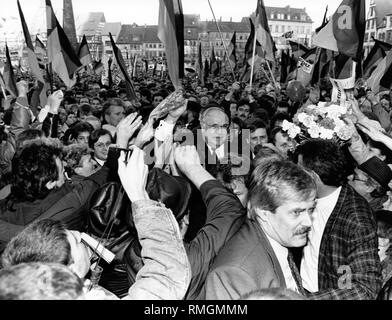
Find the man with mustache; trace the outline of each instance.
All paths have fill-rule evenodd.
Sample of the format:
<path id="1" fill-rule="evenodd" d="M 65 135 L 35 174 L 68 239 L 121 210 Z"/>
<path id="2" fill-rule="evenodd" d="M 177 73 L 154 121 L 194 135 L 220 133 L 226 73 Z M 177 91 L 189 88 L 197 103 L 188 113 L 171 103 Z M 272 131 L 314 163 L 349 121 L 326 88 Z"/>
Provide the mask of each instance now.
<path id="1" fill-rule="evenodd" d="M 249 183 L 248 217 L 240 229 L 230 240 L 220 252 L 213 262 L 203 288 L 198 299 L 217 299 L 221 300 L 238 299 L 252 291 L 269 288 L 286 288 L 297 292 L 304 293 L 300 283 L 300 277 L 289 248 L 305 246 L 307 239 L 307 235 L 311 225 L 311 215 L 315 206 L 316 186 L 311 176 L 304 170 L 292 162 L 285 160 L 266 161 L 257 167 L 253 172 Z"/>
<path id="2" fill-rule="evenodd" d="M 375 299 L 381 287 L 381 267 L 378 252 L 377 225 L 369 205 L 366 200 L 355 191 L 347 182 L 347 163 L 344 153 L 339 145 L 329 140 L 314 139 L 305 142 L 297 148 L 298 164 L 309 170 L 314 174 L 317 187 L 317 205 L 313 214 L 313 221 L 311 230 L 308 235 L 309 240 L 303 251 L 303 255 L 301 263 L 301 274 L 303 286 L 309 292 L 308 297 L 312 299 L 347 299 L 352 300 L 367 299 Z"/>

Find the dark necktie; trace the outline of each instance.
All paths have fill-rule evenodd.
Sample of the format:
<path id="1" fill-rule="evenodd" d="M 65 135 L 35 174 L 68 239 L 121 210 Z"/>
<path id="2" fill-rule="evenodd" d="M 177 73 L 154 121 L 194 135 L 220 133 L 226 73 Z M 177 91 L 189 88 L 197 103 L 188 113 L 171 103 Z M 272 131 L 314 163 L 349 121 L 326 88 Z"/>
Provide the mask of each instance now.
<path id="1" fill-rule="evenodd" d="M 293 256 L 293 254 L 289 251 L 287 259 L 288 259 L 288 263 L 291 270 L 292 275 L 297 285 L 298 290 L 300 293 L 302 295 L 306 297 L 306 292 L 302 285 L 302 280 L 297 267 L 295 264 Z"/>

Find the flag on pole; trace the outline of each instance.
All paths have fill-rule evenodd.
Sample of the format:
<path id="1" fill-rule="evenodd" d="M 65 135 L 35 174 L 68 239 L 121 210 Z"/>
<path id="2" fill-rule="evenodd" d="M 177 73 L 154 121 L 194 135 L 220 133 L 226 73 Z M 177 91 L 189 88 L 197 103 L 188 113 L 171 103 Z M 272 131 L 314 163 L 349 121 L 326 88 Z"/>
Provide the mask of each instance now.
<path id="1" fill-rule="evenodd" d="M 282 50 L 281 59 L 281 68 L 280 79 L 280 83 L 285 83 L 288 75 L 288 70 L 290 62 L 290 58 L 288 54 L 283 51 Z"/>
<path id="2" fill-rule="evenodd" d="M 210 72 L 210 68 L 209 64 L 208 59 L 205 59 L 204 68 L 204 81 L 206 81 L 208 77 Z"/>
<path id="3" fill-rule="evenodd" d="M 210 59 L 210 73 L 215 76 L 217 76 L 219 71 L 218 61 L 216 59 L 214 48 L 214 46 L 212 46 L 211 54 Z"/>
<path id="4" fill-rule="evenodd" d="M 204 79 L 203 70 L 204 70 L 203 66 L 203 62 L 202 51 L 201 42 L 199 42 L 198 51 L 198 58 L 196 68 L 198 74 L 199 80 L 200 80 L 202 85 L 204 85 Z"/>
<path id="5" fill-rule="evenodd" d="M 46 49 L 44 45 L 37 35 L 36 37 L 35 44 L 35 51 L 34 49 L 38 62 L 38 64 L 42 72 L 46 71 L 45 70 L 46 65 L 45 63 Z"/>
<path id="6" fill-rule="evenodd" d="M 275 48 L 273 40 L 270 31 L 266 14 L 265 6 L 264 5 L 263 0 L 258 0 L 257 4 L 256 13 L 256 24 L 255 22 L 256 30 L 256 37 L 262 48 L 264 52 L 264 58 L 269 61 L 275 61 L 274 48 Z"/>
<path id="7" fill-rule="evenodd" d="M 374 70 L 375 70 L 377 66 L 383 59 L 390 50 L 392 50 L 392 45 L 385 42 L 384 42 L 374 39 L 375 43 L 365 60 L 363 64 L 363 71 L 364 75 L 363 76 L 365 79 L 369 77 Z"/>
<path id="8" fill-rule="evenodd" d="M 88 66 L 93 63 L 92 59 L 87 41 L 86 37 L 87 36 L 83 35 L 83 38 L 78 50 L 78 56 L 80 61 L 83 66 Z"/>
<path id="9" fill-rule="evenodd" d="M 294 31 L 289 31 L 283 34 L 282 34 L 281 38 L 282 37 L 286 39 L 288 39 L 292 38 Z"/>
<path id="10" fill-rule="evenodd" d="M 133 100 L 137 98 L 133 84 L 131 79 L 128 74 L 125 63 L 122 56 L 121 52 L 118 48 L 114 41 L 111 33 L 109 33 L 110 39 L 112 45 L 114 58 L 116 61 L 116 63 L 120 69 L 121 73 L 122 73 L 122 77 L 125 82 L 127 94 L 128 99 Z"/>
<path id="11" fill-rule="evenodd" d="M 4 70 L 3 75 L 5 86 L 5 87 L 9 92 L 11 94 L 15 97 L 19 96 L 18 95 L 18 90 L 17 90 L 15 77 L 11 60 L 8 47 L 6 43 L 6 61 L 4 65 Z"/>
<path id="12" fill-rule="evenodd" d="M 28 59 L 29 65 L 32 73 L 36 79 L 43 83 L 44 83 L 44 81 L 42 73 L 39 67 L 39 65 L 34 49 L 30 34 L 25 20 L 23 12 L 21 8 L 19 0 L 17 2 L 23 32 L 26 44 Z"/>
<path id="13" fill-rule="evenodd" d="M 365 29 L 365 0 L 343 0 L 342 2 L 330 20 L 313 38 L 313 44 L 317 46 L 342 53 L 358 61 L 361 61 Z"/>
<path id="14" fill-rule="evenodd" d="M 175 88 L 177 89 L 181 87 L 181 80 L 184 76 L 184 18 L 183 16 L 181 0 L 160 0 L 158 30 L 158 37 L 164 45 L 166 54 L 168 70 L 170 78 Z"/>
<path id="15" fill-rule="evenodd" d="M 328 5 L 327 5 L 325 10 L 325 14 L 324 15 L 322 24 L 316 29 L 315 30 L 316 34 L 317 33 L 328 23 L 327 15 L 328 9 Z"/>
<path id="16" fill-rule="evenodd" d="M 308 47 L 302 44 L 295 41 L 289 40 L 289 44 L 291 48 L 292 52 L 292 53 L 296 59 L 297 59 L 307 53 L 309 49 Z"/>
<path id="17" fill-rule="evenodd" d="M 232 69 L 235 70 L 237 64 L 236 49 L 236 33 L 235 31 L 230 42 L 229 49 L 229 61 Z"/>
<path id="18" fill-rule="evenodd" d="M 392 64 L 392 50 L 387 53 L 387 54 L 385 58 L 379 63 L 377 67 L 373 72 L 370 77 L 367 81 L 368 85 L 372 90 L 375 94 L 376 94 L 383 90 L 382 86 L 380 83 L 382 79 L 384 80 L 383 82 L 385 85 L 385 81 L 384 76 L 386 75 Z M 389 90 L 388 86 L 384 88 Z"/>
<path id="19" fill-rule="evenodd" d="M 51 2 L 50 0 L 46 0 L 47 28 L 48 29 L 47 36 L 47 47 L 48 61 L 52 66 L 53 71 L 57 73 L 58 75 L 68 88 L 70 88 L 76 83 L 76 79 L 74 76 L 75 72 L 82 66 L 69 41 L 64 31 L 60 25 L 54 13 Z"/>
<path id="20" fill-rule="evenodd" d="M 102 73 L 103 70 L 104 72 L 104 66 L 102 62 L 102 60 L 98 60 L 100 61 L 94 61 L 93 66 L 94 73 L 98 75 Z"/>

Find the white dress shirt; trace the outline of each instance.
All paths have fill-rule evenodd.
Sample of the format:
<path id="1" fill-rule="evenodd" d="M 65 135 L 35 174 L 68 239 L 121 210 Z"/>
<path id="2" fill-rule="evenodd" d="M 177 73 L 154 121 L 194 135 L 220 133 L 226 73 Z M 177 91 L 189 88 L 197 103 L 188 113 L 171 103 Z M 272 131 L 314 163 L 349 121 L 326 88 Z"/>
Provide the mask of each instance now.
<path id="1" fill-rule="evenodd" d="M 207 146 L 211 154 L 213 154 L 215 150 L 215 153 L 217 156 L 219 160 L 220 160 L 225 157 L 225 151 L 224 144 L 221 145 L 221 146 L 214 150 L 207 144 Z"/>
<path id="2" fill-rule="evenodd" d="M 282 270 L 285 280 L 286 284 L 286 288 L 294 291 L 298 293 L 299 293 L 299 291 L 288 262 L 288 256 L 289 252 L 287 248 L 281 245 L 275 240 L 270 237 L 266 234 L 266 236 L 270 243 L 276 256 Z"/>
<path id="3" fill-rule="evenodd" d="M 308 235 L 308 244 L 304 247 L 300 273 L 301 275 L 303 287 L 310 292 L 315 292 L 319 291 L 318 286 L 318 266 L 320 246 L 325 227 L 330 216 L 338 200 L 341 190 L 341 186 L 332 193 L 326 197 L 317 199 L 317 204 L 312 216 L 312 225 L 311 230 Z"/>

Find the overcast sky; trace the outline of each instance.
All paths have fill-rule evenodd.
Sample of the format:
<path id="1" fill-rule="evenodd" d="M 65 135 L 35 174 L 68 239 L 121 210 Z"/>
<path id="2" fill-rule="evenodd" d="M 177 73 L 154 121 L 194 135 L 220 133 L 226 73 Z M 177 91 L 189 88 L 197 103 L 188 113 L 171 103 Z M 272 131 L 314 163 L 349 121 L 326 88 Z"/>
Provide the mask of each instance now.
<path id="1" fill-rule="evenodd" d="M 147 24 L 157 24 L 158 20 L 158 16 L 159 0 L 73 0 L 73 4 L 75 19 L 78 21 L 84 17 L 89 12 L 105 12 L 106 22 L 121 22 L 124 24 L 130 24 L 134 22 L 140 25 Z M 307 12 L 314 22 L 313 29 L 318 27 L 321 23 L 326 6 L 329 6 L 328 14 L 332 15 L 343 0 L 264 0 L 265 6 L 270 6 L 283 7 L 287 5 L 298 8 L 306 8 Z M 257 0 L 210 0 L 212 6 L 214 10 L 216 17 L 227 21 L 232 17 L 233 21 L 240 21 L 242 17 L 247 16 L 256 9 Z M 31 32 L 33 34 L 35 29 L 45 25 L 45 10 L 44 6 L 45 0 L 20 0 L 21 5 Z M 202 20 L 211 20 L 213 17 L 207 0 L 182 0 L 183 9 L 184 13 L 189 13 L 200 14 Z M 1 0 L 1 17 L 12 16 L 18 17 L 16 0 Z M 62 22 L 62 8 L 63 0 L 52 0 L 53 7 L 60 22 Z"/>

